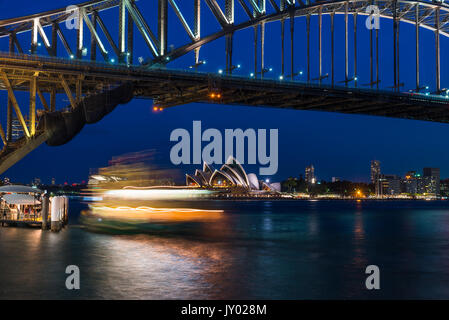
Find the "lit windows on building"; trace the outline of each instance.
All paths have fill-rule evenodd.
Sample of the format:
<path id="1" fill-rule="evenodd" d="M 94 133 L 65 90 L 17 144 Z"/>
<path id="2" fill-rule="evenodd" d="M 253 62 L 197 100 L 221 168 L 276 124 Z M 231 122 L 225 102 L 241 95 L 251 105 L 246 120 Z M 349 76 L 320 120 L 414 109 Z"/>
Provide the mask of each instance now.
<path id="1" fill-rule="evenodd" d="M 310 184 L 314 184 L 316 182 L 316 178 L 314 172 L 314 167 L 315 166 L 311 165 L 305 168 L 305 181 Z"/>

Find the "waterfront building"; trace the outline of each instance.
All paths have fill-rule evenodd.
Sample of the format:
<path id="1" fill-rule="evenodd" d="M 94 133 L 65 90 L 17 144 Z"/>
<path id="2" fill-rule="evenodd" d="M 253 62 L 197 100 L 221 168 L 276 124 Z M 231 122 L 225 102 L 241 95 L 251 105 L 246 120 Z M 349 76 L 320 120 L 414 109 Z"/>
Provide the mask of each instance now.
<path id="1" fill-rule="evenodd" d="M 443 197 L 449 197 L 449 179 L 445 179 L 440 181 L 440 195 Z"/>
<path id="2" fill-rule="evenodd" d="M 410 171 L 406 173 L 406 174 L 402 184 L 403 188 L 402 188 L 405 193 L 409 194 L 414 195 L 418 193 L 418 182 L 419 174 L 418 177 L 415 171 Z"/>
<path id="3" fill-rule="evenodd" d="M 423 178 L 427 178 L 425 183 L 428 185 L 428 191 L 432 191 L 426 193 L 432 193 L 439 197 L 440 193 L 440 168 L 430 168 L 428 167 L 423 169 Z"/>
<path id="4" fill-rule="evenodd" d="M 439 183 L 439 178 L 437 181 L 437 178 L 433 176 L 423 176 L 418 179 L 417 188 L 417 193 L 420 194 L 424 194 L 428 195 L 439 196 L 439 188 L 440 190 Z"/>
<path id="5" fill-rule="evenodd" d="M 380 165 L 380 161 L 376 160 L 372 160 L 371 163 L 370 169 L 371 169 L 370 173 L 371 183 L 376 184 L 378 178 L 380 177 L 381 173 Z"/>
<path id="6" fill-rule="evenodd" d="M 401 178 L 396 175 L 381 175 L 381 184 L 382 188 L 381 193 L 383 195 L 399 195 L 401 192 Z"/>
<path id="7" fill-rule="evenodd" d="M 253 191 L 267 191 L 280 192 L 281 188 L 280 183 L 270 183 L 266 181 L 259 180 L 256 174 L 253 173 L 247 174 L 243 167 L 234 157 L 230 156 L 226 162 L 219 170 L 215 169 L 204 161 L 202 170 L 197 169 L 193 175 L 186 174 L 186 185 L 192 187 L 197 187 L 211 189 L 238 189 L 246 192 Z"/>
<path id="8" fill-rule="evenodd" d="M 315 166 L 311 165 L 305 168 L 305 181 L 309 184 L 314 184 L 316 181 L 316 179 L 314 171 L 314 167 Z"/>

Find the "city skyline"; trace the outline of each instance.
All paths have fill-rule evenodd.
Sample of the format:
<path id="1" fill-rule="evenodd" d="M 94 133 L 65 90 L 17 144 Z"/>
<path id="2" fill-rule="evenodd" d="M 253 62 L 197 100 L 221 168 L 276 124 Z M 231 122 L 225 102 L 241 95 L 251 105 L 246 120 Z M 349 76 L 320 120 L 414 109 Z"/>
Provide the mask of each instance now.
<path id="1" fill-rule="evenodd" d="M 365 164 L 374 159 L 383 159 L 385 171 L 405 173 L 404 162 L 408 168 L 439 167 L 443 177 L 449 176 L 449 150 L 446 146 L 447 125 L 439 123 L 320 112 L 202 104 L 194 104 L 172 108 L 159 112 L 153 112 L 152 101 L 135 99 L 126 105 L 119 106 L 99 123 L 85 126 L 79 135 L 66 145 L 59 147 L 50 147 L 43 145 L 0 176 L 13 177 L 19 181 L 29 181 L 37 175 L 45 182 L 54 177 L 59 181 L 69 180 L 80 181 L 87 179 L 89 169 L 104 166 L 113 156 L 148 149 L 156 149 L 161 156 L 158 166 L 174 168 L 182 172 L 192 170 L 192 166 L 172 166 L 169 160 L 170 132 L 176 128 L 190 128 L 193 120 L 202 120 L 205 128 L 216 128 L 220 130 L 231 127 L 240 128 L 279 128 L 279 139 L 282 143 L 279 149 L 279 171 L 273 179 L 279 181 L 302 171 L 303 167 L 313 163 L 319 167 L 319 177 L 328 180 L 335 176 L 354 181 L 369 181 Z M 57 3 L 31 3 L 19 0 L 13 13 L 7 3 L 0 3 L 0 18 L 4 19 L 62 7 L 74 1 L 63 0 Z M 224 66 L 223 41 L 219 41 L 208 49 L 208 64 L 201 67 L 203 71 L 217 72 L 216 66 Z M 305 69 L 304 56 L 299 54 L 304 46 L 303 42 L 297 40 L 297 68 Z M 402 68 L 401 80 L 409 84 L 414 82 L 414 71 Z M 239 73 L 250 72 L 252 63 L 236 56 L 236 63 L 241 63 L 242 67 Z M 422 30 L 421 38 L 423 45 L 432 43 L 433 32 Z M 421 71 L 422 83 L 431 82 L 433 71 L 425 68 Z M 344 75 L 341 57 L 337 56 L 336 69 L 339 78 Z M 401 53 L 413 50 L 413 43 L 405 41 L 401 43 Z M 359 47 L 360 58 L 369 56 L 368 48 Z M 266 56 L 275 56 L 274 46 L 267 45 Z M 389 72 L 381 77 L 386 86 L 392 80 Z M 341 41 L 336 41 L 336 52 L 345 51 Z M 363 38 L 369 34 L 361 27 L 359 36 Z M 316 28 L 311 29 L 312 40 L 316 41 Z M 323 17 L 323 27 L 328 28 L 328 17 Z M 312 57 L 313 71 L 316 66 L 316 58 Z M 279 72 L 279 66 L 273 66 L 273 73 Z M 324 50 L 323 57 L 328 58 L 328 50 Z M 384 51 L 391 49 L 388 41 Z M 298 22 L 298 28 L 303 27 L 303 22 Z M 245 38 L 252 39 L 250 32 Z M 65 173 L 69 167 L 70 177 Z M 443 72 L 448 67 L 443 63 Z M 330 67 L 325 65 L 325 71 Z"/>

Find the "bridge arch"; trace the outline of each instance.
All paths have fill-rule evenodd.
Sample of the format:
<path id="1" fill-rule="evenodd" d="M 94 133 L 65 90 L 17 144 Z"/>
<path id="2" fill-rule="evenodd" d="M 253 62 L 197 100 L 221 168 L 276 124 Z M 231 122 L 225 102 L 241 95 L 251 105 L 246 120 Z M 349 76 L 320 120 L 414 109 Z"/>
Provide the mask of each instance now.
<path id="1" fill-rule="evenodd" d="M 35 146 L 49 139 L 37 124 L 43 116 L 56 111 L 56 95 L 65 95 L 70 103 L 68 109 L 76 109 L 87 100 L 100 99 L 99 93 L 109 95 L 126 83 L 135 90 L 130 94 L 151 98 L 157 103 L 156 109 L 192 102 L 205 102 L 254 105 L 377 115 L 434 121 L 447 122 L 448 94 L 440 82 L 440 37 L 449 38 L 449 6 L 441 2 L 398 0 L 337 0 L 333 1 L 291 0 L 189 0 L 193 25 L 185 17 L 185 12 L 177 5 L 181 0 L 155 0 L 150 3 L 158 13 L 157 32 L 151 29 L 134 0 L 93 0 L 77 5 L 79 16 L 76 39 L 67 38 L 59 25 L 70 19 L 73 12 L 61 9 L 0 21 L 0 39 L 9 40 L 7 46 L 0 45 L 0 89 L 8 92 L 6 131 L 0 123 L 0 137 L 5 144 L 0 159 L 0 172 L 3 166 L 2 157 L 25 146 Z M 416 87 L 403 89 L 400 81 L 399 54 L 394 53 L 394 80 L 391 92 L 380 91 L 378 72 L 373 80 L 374 58 L 370 60 L 371 77 L 368 90 L 357 87 L 356 57 L 353 62 L 354 75 L 349 75 L 348 34 L 348 17 L 367 16 L 366 9 L 370 5 L 378 5 L 380 18 L 393 20 L 394 50 L 399 50 L 399 24 L 403 23 L 416 26 Z M 305 17 L 310 30 L 310 17 L 319 17 L 320 48 L 318 53 L 320 66 L 318 79 L 312 79 L 307 71 L 307 82 L 295 79 L 295 54 L 284 53 L 285 31 L 291 31 L 290 47 L 294 48 L 295 20 Z M 344 86 L 334 84 L 333 53 L 332 48 L 332 83 L 321 82 L 330 74 L 322 74 L 321 34 L 323 30 L 321 20 L 323 16 L 331 16 L 332 24 L 335 16 L 344 16 L 346 45 Z M 170 64 L 189 53 L 195 53 L 195 67 L 201 65 L 200 48 L 219 39 L 225 39 L 226 68 L 222 74 L 176 72 L 170 69 Z M 255 28 L 255 49 L 253 77 L 246 79 L 233 79 L 233 35 L 243 30 Z M 422 28 L 435 33 L 435 88 L 423 95 L 419 71 L 419 32 Z M 265 28 L 272 23 L 281 23 L 282 53 L 282 79 L 265 77 L 264 44 Z M 169 21 L 168 10 L 174 10 L 173 18 L 180 22 L 189 39 L 168 51 L 168 26 L 173 20 Z M 139 65 L 135 61 L 132 39 L 137 30 L 149 50 L 148 58 Z M 118 34 L 112 34 L 101 17 L 104 10 L 115 10 L 119 28 Z M 208 14 L 217 20 L 218 27 L 201 32 L 201 18 L 204 13 L 199 9 L 205 3 L 209 8 Z M 27 91 L 30 95 L 28 120 L 19 105 L 13 91 Z M 22 130 L 21 145 L 10 139 L 13 112 Z M 58 38 L 62 43 L 66 54 L 59 56 L 57 48 Z M 27 32 L 31 34 L 27 41 L 19 40 L 18 35 Z M 284 69 L 284 60 L 290 59 L 290 74 Z M 238 7 L 245 13 L 237 18 L 233 11 Z M 43 107 L 38 111 L 36 105 L 40 100 Z M 81 128 L 73 127 L 71 131 L 78 132 Z M 413 91 L 410 95 L 405 94 L 406 89 Z M 100 63 L 100 53 L 105 62 Z M 308 71 L 311 63 L 307 57 Z M 90 33 L 90 42 L 85 38 Z M 117 105 L 109 101 L 108 106 Z M 69 138 L 56 141 L 66 142 Z"/>

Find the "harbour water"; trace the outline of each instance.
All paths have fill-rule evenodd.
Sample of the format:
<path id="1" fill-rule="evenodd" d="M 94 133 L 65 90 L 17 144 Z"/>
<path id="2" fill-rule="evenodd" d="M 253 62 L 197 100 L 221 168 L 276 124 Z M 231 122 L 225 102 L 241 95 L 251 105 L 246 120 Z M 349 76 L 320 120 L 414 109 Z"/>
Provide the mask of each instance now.
<path id="1" fill-rule="evenodd" d="M 172 224 L 141 223 L 112 228 L 99 218 L 94 229 L 79 217 L 87 205 L 78 200 L 70 200 L 70 226 L 57 234 L 46 231 L 14 228 L 0 228 L 0 299 L 7 299 L 296 299 L 449 299 L 449 201 L 210 201 L 200 205 L 212 209 L 222 209 L 223 213 L 213 219 L 182 220 Z M 81 272 L 81 289 L 69 291 L 65 286 L 65 270 L 68 265 L 77 265 Z M 365 286 L 365 267 L 376 264 L 380 269 L 380 290 L 367 290 Z"/>

